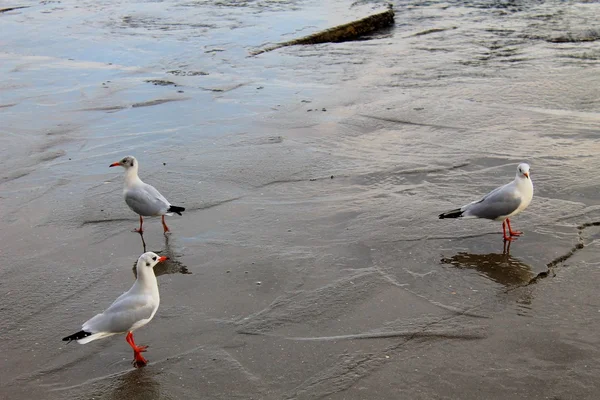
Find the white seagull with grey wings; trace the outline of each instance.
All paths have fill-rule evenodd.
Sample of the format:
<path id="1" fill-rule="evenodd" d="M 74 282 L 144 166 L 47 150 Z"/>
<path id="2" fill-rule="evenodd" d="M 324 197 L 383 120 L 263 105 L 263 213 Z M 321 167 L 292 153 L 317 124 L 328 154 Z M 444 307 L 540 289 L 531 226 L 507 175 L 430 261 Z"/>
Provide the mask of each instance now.
<path id="1" fill-rule="evenodd" d="M 152 252 L 146 252 L 140 256 L 137 262 L 137 279 L 131 288 L 116 299 L 111 306 L 104 311 L 85 322 L 80 331 L 61 340 L 70 342 L 74 340 L 81 344 L 85 344 L 95 340 L 127 332 L 126 340 L 134 351 L 133 366 L 138 367 L 144 366 L 148 363 L 141 353 L 146 351 L 147 346 L 139 346 L 135 344 L 132 332 L 151 321 L 159 307 L 160 299 L 157 281 L 153 268 L 157 264 L 168 258 L 164 256 L 159 256 Z"/>
<path id="2" fill-rule="evenodd" d="M 145 183 L 139 178 L 138 174 L 139 162 L 132 156 L 127 156 L 120 161 L 113 163 L 108 167 L 113 167 L 120 166 L 125 168 L 125 175 L 124 198 L 129 208 L 138 214 L 140 219 L 140 228 L 134 230 L 143 234 L 143 216 L 161 216 L 164 230 L 164 234 L 170 231 L 165 222 L 165 215 L 171 216 L 173 212 L 181 216 L 181 212 L 185 211 L 184 207 L 173 206 L 157 189 L 150 185 Z"/>
<path id="3" fill-rule="evenodd" d="M 533 195 L 533 184 L 529 174 L 530 168 L 525 162 L 518 165 L 515 179 L 511 182 L 492 191 L 479 200 L 465 205 L 460 208 L 443 213 L 439 215 L 439 219 L 450 218 L 458 218 L 462 217 L 481 218 L 498 221 L 502 221 L 503 233 L 504 240 L 512 241 L 514 236 L 520 236 L 522 232 L 512 230 L 509 218 L 523 211 L 531 202 Z M 506 235 L 506 228 L 508 226 L 509 236 Z"/>

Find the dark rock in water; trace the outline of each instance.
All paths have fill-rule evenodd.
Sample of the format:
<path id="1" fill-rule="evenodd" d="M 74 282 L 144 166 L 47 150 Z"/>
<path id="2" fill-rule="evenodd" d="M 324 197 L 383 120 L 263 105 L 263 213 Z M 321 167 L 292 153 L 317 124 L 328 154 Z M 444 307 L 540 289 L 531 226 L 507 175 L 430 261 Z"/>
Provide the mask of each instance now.
<path id="1" fill-rule="evenodd" d="M 170 70 L 172 71 L 167 71 L 167 73 L 178 76 L 204 76 L 209 75 L 209 73 L 201 71 L 192 71 L 174 70 Z"/>
<path id="2" fill-rule="evenodd" d="M 145 80 L 146 83 L 151 83 L 158 86 L 169 86 L 171 85 L 176 86 L 176 84 L 174 82 L 166 80 L 152 79 L 154 80 Z"/>
<path id="3" fill-rule="evenodd" d="M 419 32 L 414 34 L 414 36 L 419 36 L 442 32 L 449 30 L 458 29 L 456 28 L 458 27 L 454 26 L 450 28 L 435 28 L 422 31 Z"/>
<path id="4" fill-rule="evenodd" d="M 553 43 L 570 43 L 587 42 L 591 42 L 600 40 L 600 30 L 591 29 L 586 31 L 580 32 L 573 32 L 567 33 L 562 35 L 549 38 L 547 41 Z"/>
<path id="5" fill-rule="evenodd" d="M 357 40 L 365 36 L 394 25 L 394 11 L 390 3 L 387 10 L 356 21 L 341 25 L 297 39 L 291 41 L 280 43 L 272 47 L 253 52 L 252 55 L 256 55 L 283 47 L 295 45 L 306 45 L 333 42 L 343 42 Z"/>
<path id="6" fill-rule="evenodd" d="M 16 6 L 14 7 L 9 7 L 0 9 L 0 13 L 2 13 L 6 12 L 21 9 L 28 8 L 31 6 Z"/>

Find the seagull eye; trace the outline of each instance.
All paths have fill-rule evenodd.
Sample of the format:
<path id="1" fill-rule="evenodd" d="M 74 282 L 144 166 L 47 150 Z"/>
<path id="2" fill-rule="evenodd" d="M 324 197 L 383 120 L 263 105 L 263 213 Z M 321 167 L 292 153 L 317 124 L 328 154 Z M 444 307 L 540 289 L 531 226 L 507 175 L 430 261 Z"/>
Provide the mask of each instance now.
<path id="1" fill-rule="evenodd" d="M 124 159 L 120 162 L 124 164 L 127 163 L 127 159 Z"/>
<path id="2" fill-rule="evenodd" d="M 156 255 L 155 257 L 152 258 L 154 262 L 155 261 L 157 260 L 157 259 Z"/>
<path id="3" fill-rule="evenodd" d="M 150 263 L 148 262 L 147 261 L 146 266 L 150 266 Z"/>

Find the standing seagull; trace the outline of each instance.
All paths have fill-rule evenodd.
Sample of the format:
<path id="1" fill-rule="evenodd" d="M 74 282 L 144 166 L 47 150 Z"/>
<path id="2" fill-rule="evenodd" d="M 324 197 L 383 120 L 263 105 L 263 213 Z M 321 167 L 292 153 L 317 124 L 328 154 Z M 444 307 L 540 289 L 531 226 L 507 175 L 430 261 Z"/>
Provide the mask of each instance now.
<path id="1" fill-rule="evenodd" d="M 511 182 L 492 191 L 479 200 L 468 204 L 460 208 L 443 213 L 439 215 L 439 219 L 464 217 L 483 218 L 498 221 L 502 221 L 503 237 L 505 241 L 509 241 L 513 240 L 513 236 L 520 236 L 522 232 L 512 230 L 509 218 L 524 210 L 531 202 L 533 195 L 533 185 L 529 174 L 530 166 L 524 162 L 518 165 L 515 179 Z M 506 235 L 506 226 L 509 231 L 509 236 Z"/>
<path id="2" fill-rule="evenodd" d="M 140 215 L 140 225 L 139 229 L 135 229 L 136 232 L 143 233 L 143 216 L 162 216 L 162 222 L 165 234 L 170 231 L 165 222 L 165 215 L 171 216 L 173 212 L 181 216 L 181 212 L 185 211 L 185 208 L 171 205 L 169 201 L 156 189 L 152 186 L 145 183 L 138 177 L 138 161 L 132 156 L 127 156 L 120 161 L 112 164 L 109 167 L 121 166 L 125 168 L 125 178 L 124 195 L 125 201 L 131 210 Z"/>
<path id="3" fill-rule="evenodd" d="M 131 288 L 116 299 L 111 306 L 102 313 L 95 316 L 82 325 L 82 330 L 61 340 L 70 342 L 74 340 L 81 344 L 85 344 L 94 340 L 118 334 L 127 332 L 126 340 L 134 351 L 133 365 L 137 368 L 147 365 L 147 360 L 140 354 L 146 351 L 148 346 L 136 346 L 132 331 L 150 322 L 158 309 L 160 300 L 157 280 L 152 267 L 168 258 L 151 252 L 146 252 L 140 256 L 137 262 L 137 279 Z"/>

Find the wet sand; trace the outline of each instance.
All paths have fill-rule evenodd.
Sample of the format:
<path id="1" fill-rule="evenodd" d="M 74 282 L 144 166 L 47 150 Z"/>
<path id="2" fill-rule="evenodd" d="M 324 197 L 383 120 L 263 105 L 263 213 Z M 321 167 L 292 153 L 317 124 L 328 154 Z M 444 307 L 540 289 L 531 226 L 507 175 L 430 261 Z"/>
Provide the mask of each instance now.
<path id="1" fill-rule="evenodd" d="M 1 314 L 0 345 L 0 395 L 12 399 L 169 399 L 188 398 L 233 399 L 510 399 L 598 399 L 600 305 L 598 244 L 600 217 L 598 189 L 600 105 L 598 41 L 591 40 L 600 5 L 582 2 L 548 2 L 541 4 L 396 2 L 396 29 L 370 41 L 287 48 L 249 58 L 250 51 L 361 17 L 377 8 L 372 4 L 297 2 L 257 3 L 97 3 L 96 2 L 18 3 L 32 7 L 0 13 L 0 166 Z M 184 216 L 167 218 L 173 234 L 165 239 L 158 219 L 146 220 L 145 248 L 172 257 L 158 271 L 162 303 L 152 323 L 136 332 L 136 341 L 149 346 L 147 368 L 132 370 L 130 347 L 118 336 L 81 346 L 60 341 L 132 285 L 134 262 L 144 249 L 140 236 L 131 232 L 138 220 L 122 201 L 122 173 L 107 166 L 128 153 L 138 157 L 141 177 L 186 209 Z M 465 203 L 512 179 L 518 162 L 530 162 L 535 191 L 532 205 L 512 222 L 526 234 L 505 250 L 498 222 L 437 220 L 438 213 Z"/>

